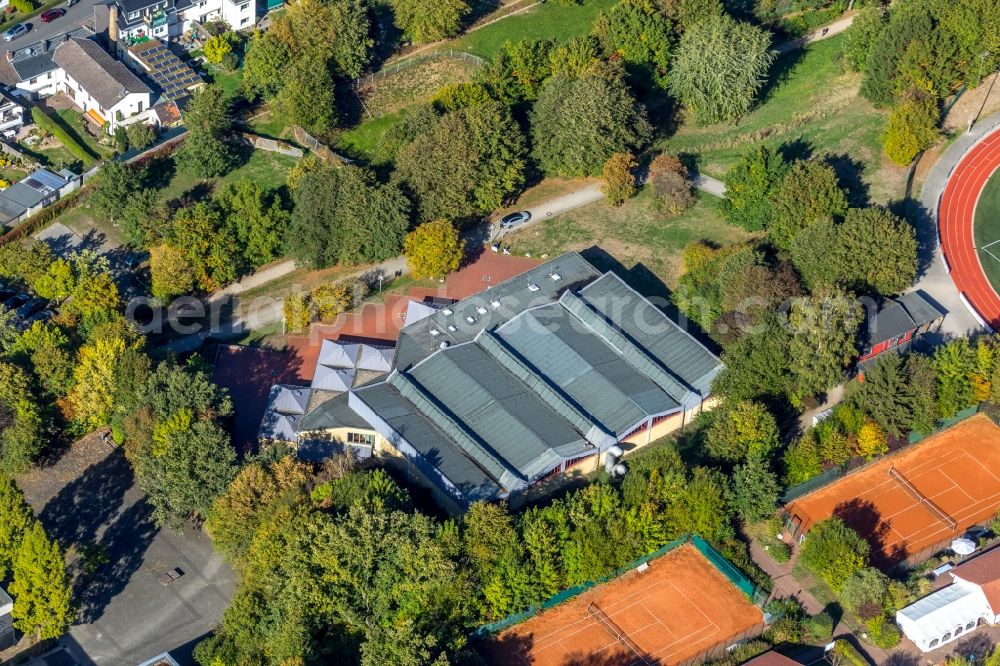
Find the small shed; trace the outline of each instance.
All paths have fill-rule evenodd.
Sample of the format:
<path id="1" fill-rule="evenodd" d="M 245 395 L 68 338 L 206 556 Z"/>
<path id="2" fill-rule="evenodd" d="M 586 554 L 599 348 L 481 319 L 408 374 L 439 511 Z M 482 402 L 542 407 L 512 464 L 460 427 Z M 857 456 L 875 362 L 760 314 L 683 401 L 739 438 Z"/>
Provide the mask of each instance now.
<path id="1" fill-rule="evenodd" d="M 939 327 L 945 314 L 917 290 L 897 297 L 882 300 L 874 312 L 869 312 L 861 331 L 862 345 L 862 352 L 858 360 L 859 364 L 864 364 L 882 353 L 891 349 L 900 349 L 910 344 L 916 337 Z"/>

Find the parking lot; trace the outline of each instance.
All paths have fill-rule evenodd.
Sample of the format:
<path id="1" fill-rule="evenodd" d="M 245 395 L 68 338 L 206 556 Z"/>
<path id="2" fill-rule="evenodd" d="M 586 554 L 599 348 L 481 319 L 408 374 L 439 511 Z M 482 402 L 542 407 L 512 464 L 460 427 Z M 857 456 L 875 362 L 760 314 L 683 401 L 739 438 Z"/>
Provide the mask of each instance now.
<path id="1" fill-rule="evenodd" d="M 217 625 L 234 591 L 234 575 L 214 552 L 209 539 L 201 532 L 190 528 L 180 533 L 154 527 L 150 507 L 135 481 L 121 448 L 113 448 L 99 435 L 92 435 L 75 443 L 53 465 L 35 470 L 17 480 L 48 532 L 73 552 L 71 570 L 81 572 L 75 582 L 74 596 L 80 608 L 78 621 L 61 642 L 65 648 L 56 659 L 59 663 L 99 664 L 103 666 L 133 666 L 169 650 L 181 664 L 190 663 L 190 653 L 196 643 Z M 88 573 L 80 569 L 79 548 L 100 553 L 106 562 Z M 160 582 L 165 573 L 176 569 L 180 576 L 171 583 Z"/>

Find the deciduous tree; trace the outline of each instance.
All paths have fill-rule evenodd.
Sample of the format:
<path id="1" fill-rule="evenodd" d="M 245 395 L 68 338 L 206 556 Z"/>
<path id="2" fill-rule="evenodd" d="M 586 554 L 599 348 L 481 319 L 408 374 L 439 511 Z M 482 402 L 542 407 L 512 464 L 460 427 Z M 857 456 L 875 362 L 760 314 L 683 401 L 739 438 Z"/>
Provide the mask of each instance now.
<path id="1" fill-rule="evenodd" d="M 651 128 L 646 118 L 644 109 L 636 103 L 619 70 L 605 68 L 603 72 L 590 73 L 574 78 L 563 75 L 552 76 L 543 86 L 531 115 L 531 130 L 534 154 L 546 175 L 574 177 L 597 174 L 612 154 L 640 148 L 651 136 Z M 566 118 L 573 118 L 575 122 L 567 123 Z"/>
<path id="2" fill-rule="evenodd" d="M 653 159 L 649 167 L 648 182 L 653 191 L 657 209 L 669 215 L 678 215 L 694 204 L 696 200 L 692 192 L 692 187 L 688 177 L 688 170 L 678 158 L 667 153 L 662 153 Z"/>
<path id="3" fill-rule="evenodd" d="M 294 60 L 282 74 L 282 86 L 275 99 L 275 107 L 291 124 L 304 126 L 309 132 L 323 135 L 332 130 L 337 120 L 334 93 L 334 82 L 329 70 L 323 61 L 316 57 L 301 57 Z"/>
<path id="4" fill-rule="evenodd" d="M 141 189 L 142 175 L 140 171 L 123 162 L 115 160 L 107 160 L 102 165 L 98 173 L 95 185 L 88 200 L 98 211 L 113 221 L 121 216 L 132 196 Z"/>
<path id="5" fill-rule="evenodd" d="M 244 180 L 237 183 L 228 185 L 219 195 L 216 200 L 224 217 L 226 230 L 234 234 L 240 246 L 240 252 L 250 266 L 256 269 L 280 257 L 284 249 L 283 234 L 288 221 L 288 215 L 274 198 L 268 194 L 260 184 L 249 180 Z"/>
<path id="6" fill-rule="evenodd" d="M 623 0 L 600 14 L 594 24 L 593 32 L 598 38 L 605 53 L 610 57 L 620 59 L 629 66 L 641 72 L 643 77 L 651 83 L 660 86 L 666 85 L 669 58 L 674 39 L 670 21 L 658 5 L 650 0 Z"/>
<path id="7" fill-rule="evenodd" d="M 614 206 L 620 206 L 628 199 L 634 196 L 638 192 L 634 170 L 638 167 L 638 163 L 630 152 L 614 153 L 603 166 L 602 173 L 603 182 L 602 190 L 609 202 Z"/>
<path id="8" fill-rule="evenodd" d="M 233 132 L 230 111 L 230 102 L 219 85 L 208 85 L 195 92 L 184 113 L 184 123 L 188 130 L 184 143 L 178 152 L 178 159 L 183 168 L 193 175 L 203 178 L 208 178 L 223 175 L 235 166 L 238 156 L 232 142 Z"/>
<path id="9" fill-rule="evenodd" d="M 228 33 L 210 37 L 206 42 L 204 46 L 204 54 L 209 63 L 217 64 L 221 63 L 225 55 L 232 52 L 232 44 Z"/>
<path id="10" fill-rule="evenodd" d="M 151 287 L 152 295 L 156 298 L 164 301 L 168 301 L 177 296 L 191 292 L 194 288 L 195 278 L 192 266 L 186 257 L 183 251 L 172 245 L 164 243 L 151 248 L 149 258 L 152 283 Z"/>
<path id="11" fill-rule="evenodd" d="M 34 522 L 34 516 L 22 493 L 12 478 L 5 474 L 0 474 L 0 579 L 7 580 L 8 576 L 12 571 L 17 554 L 25 534 L 32 526 Z"/>
<path id="12" fill-rule="evenodd" d="M 755 522 L 763 519 L 774 513 L 779 494 L 779 486 L 776 478 L 765 461 L 757 457 L 752 456 L 734 468 L 732 479 L 733 490 L 732 501 L 734 511 L 747 522 Z"/>
<path id="13" fill-rule="evenodd" d="M 10 586 L 10 592 L 15 601 L 12 615 L 15 626 L 26 634 L 32 635 L 41 640 L 58 638 L 63 635 L 73 619 L 71 583 L 66 571 L 63 552 L 57 543 L 46 535 L 41 523 L 36 521 L 25 532 L 13 564 L 13 581 Z"/>
<path id="14" fill-rule="evenodd" d="M 870 547 L 859 535 L 839 518 L 833 517 L 816 523 L 810 528 L 800 554 L 800 562 L 830 586 L 835 592 L 839 592 L 844 582 L 867 566 Z"/>
<path id="15" fill-rule="evenodd" d="M 456 35 L 461 28 L 463 19 L 471 11 L 468 3 L 463 0 L 390 0 L 395 17 L 395 23 L 412 43 L 419 44 L 441 40 Z"/>
<path id="16" fill-rule="evenodd" d="M 774 191 L 771 218 L 767 227 L 771 241 L 779 248 L 789 250 L 795 237 L 801 229 L 819 220 L 831 218 L 840 219 L 846 212 L 848 207 L 846 195 L 840 186 L 835 172 L 829 165 L 816 161 L 798 161 L 793 164 Z"/>
<path id="17" fill-rule="evenodd" d="M 856 355 L 855 342 L 863 314 L 861 306 L 853 296 L 845 292 L 832 290 L 814 292 L 811 296 L 794 299 L 789 315 L 789 324 L 791 335 L 789 343 L 790 369 L 793 379 L 793 399 L 800 400 L 820 393 L 840 383 L 845 369 Z"/>
<path id="18" fill-rule="evenodd" d="M 26 472 L 42 448 L 44 443 L 42 430 L 43 422 L 39 406 L 33 396 L 30 377 L 24 370 L 8 362 L 0 361 L 0 474 L 20 474 Z"/>
<path id="19" fill-rule="evenodd" d="M 886 25 L 886 11 L 880 4 L 874 4 L 860 8 L 851 25 L 845 33 L 843 41 L 843 53 L 845 62 L 853 71 L 864 71 L 873 45 Z"/>
<path id="20" fill-rule="evenodd" d="M 907 96 L 895 105 L 889 115 L 883 140 L 883 144 L 886 155 L 897 164 L 906 165 L 913 161 L 919 153 L 934 144 L 938 137 L 937 126 L 939 115 L 937 103 L 927 95 L 916 93 Z"/>
<path id="21" fill-rule="evenodd" d="M 788 167 L 778 151 L 766 144 L 759 144 L 747 150 L 725 175 L 726 195 L 723 211 L 728 221 L 749 231 L 758 231 L 764 229 L 773 218 L 772 200 L 787 171 Z"/>
<path id="22" fill-rule="evenodd" d="M 442 219 L 422 224 L 407 235 L 404 250 L 412 275 L 418 279 L 442 277 L 457 270 L 464 254 L 465 244 L 457 229 L 451 222 Z"/>
<path id="23" fill-rule="evenodd" d="M 515 42 L 506 41 L 489 63 L 476 71 L 476 80 L 486 84 L 496 99 L 509 106 L 524 101 L 532 101 L 536 99 L 542 83 L 551 74 L 550 54 L 553 46 L 550 40 L 525 40 Z"/>
<path id="24" fill-rule="evenodd" d="M 774 56 L 770 48 L 770 35 L 766 30 L 734 19 L 726 14 L 718 14 L 697 22 L 686 31 L 680 41 L 670 73 L 669 89 L 701 123 L 732 122 L 744 115 L 751 109 L 766 78 Z"/>
<path id="25" fill-rule="evenodd" d="M 766 461 L 779 444 L 777 424 L 773 416 L 763 404 L 745 400 L 726 402 L 716 415 L 714 413 L 712 424 L 707 433 L 706 448 L 712 456 L 729 461 L 744 461 L 752 457 Z"/>
<path id="26" fill-rule="evenodd" d="M 250 41 L 244 60 L 242 87 L 248 98 L 252 100 L 262 97 L 268 99 L 273 98 L 283 86 L 283 74 L 291 58 L 290 50 L 285 43 L 270 33 L 256 31 Z"/>

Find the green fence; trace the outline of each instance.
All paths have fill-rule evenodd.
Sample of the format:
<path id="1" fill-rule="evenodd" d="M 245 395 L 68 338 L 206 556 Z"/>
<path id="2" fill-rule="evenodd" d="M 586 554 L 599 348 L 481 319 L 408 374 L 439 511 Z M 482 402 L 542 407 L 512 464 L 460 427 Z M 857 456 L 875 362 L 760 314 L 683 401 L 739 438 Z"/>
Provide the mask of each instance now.
<path id="1" fill-rule="evenodd" d="M 830 468 L 819 475 L 804 482 L 791 487 L 781 496 L 781 503 L 784 505 L 827 485 L 835 481 L 848 473 L 861 468 L 871 463 L 877 462 L 882 458 L 876 458 L 875 460 L 853 465 L 849 463 Z M 918 443 L 927 437 L 950 427 L 978 413 L 980 405 L 975 405 L 958 412 L 951 418 L 939 420 L 934 430 L 929 433 L 911 432 L 908 436 L 908 444 L 903 447 L 892 452 L 896 453 Z"/>
<path id="2" fill-rule="evenodd" d="M 756 586 L 738 569 L 727 560 L 706 541 L 698 535 L 691 535 L 691 544 L 719 571 L 734 585 L 744 593 L 751 601 L 755 599 Z"/>
<path id="3" fill-rule="evenodd" d="M 685 535 L 597 580 L 586 582 L 559 592 L 540 604 L 492 623 L 481 626 L 473 632 L 472 637 L 479 638 L 499 632 L 509 627 L 520 623 L 543 611 L 560 604 L 598 585 L 606 583 L 634 569 L 659 557 L 689 541 L 707 560 L 750 599 L 758 605 L 762 604 L 767 595 L 760 596 L 756 587 L 744 574 L 721 555 L 706 541 L 698 535 Z"/>

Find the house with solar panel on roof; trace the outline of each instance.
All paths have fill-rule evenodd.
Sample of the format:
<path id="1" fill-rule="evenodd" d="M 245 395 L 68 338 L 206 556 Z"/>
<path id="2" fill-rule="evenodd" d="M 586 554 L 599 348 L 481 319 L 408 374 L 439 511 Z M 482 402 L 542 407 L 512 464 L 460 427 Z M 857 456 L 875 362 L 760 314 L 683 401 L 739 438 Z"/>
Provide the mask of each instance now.
<path id="1" fill-rule="evenodd" d="M 577 253 L 569 253 L 470 297 L 441 307 L 419 307 L 401 330 L 394 350 L 329 340 L 323 345 L 310 391 L 327 393 L 323 400 L 310 400 L 308 410 L 294 418 L 295 447 L 308 458 L 348 449 L 363 457 L 377 455 L 429 488 L 443 506 L 457 513 L 475 500 L 509 500 L 513 505 L 549 491 L 571 476 L 621 464 L 618 458 L 687 424 L 703 410 L 711 407 L 710 384 L 723 366 L 717 356 L 612 272 L 602 273 Z"/>

